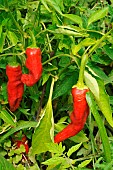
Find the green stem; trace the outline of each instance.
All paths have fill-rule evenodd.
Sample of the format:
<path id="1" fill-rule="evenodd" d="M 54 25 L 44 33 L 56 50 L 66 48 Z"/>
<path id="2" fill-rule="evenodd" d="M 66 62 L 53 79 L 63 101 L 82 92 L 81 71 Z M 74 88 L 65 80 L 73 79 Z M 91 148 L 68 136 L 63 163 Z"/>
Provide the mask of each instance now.
<path id="1" fill-rule="evenodd" d="M 88 59 L 88 55 L 86 54 L 85 54 L 82 56 L 80 68 L 79 76 L 77 84 L 77 87 L 82 89 L 83 88 L 85 87 L 84 82 L 83 78 L 84 80 L 84 72 L 86 64 Z"/>
<path id="2" fill-rule="evenodd" d="M 100 44 L 113 30 L 112 28 L 110 31 L 109 31 L 99 39 L 95 45 L 89 50 L 88 55 L 89 57 L 91 55 Z"/>
<path id="3" fill-rule="evenodd" d="M 99 39 L 95 45 L 90 49 L 88 53 L 87 54 L 87 50 L 88 52 L 89 46 L 88 49 L 87 48 L 83 55 L 81 60 L 81 64 L 80 69 L 79 76 L 77 84 L 77 87 L 83 89 L 85 87 L 84 82 L 84 72 L 86 64 L 88 60 L 88 59 L 91 55 L 96 49 L 105 38 L 111 33 L 112 29 L 111 30 L 106 33 L 106 34 L 101 37 L 101 39 Z"/>
<path id="4" fill-rule="evenodd" d="M 61 57 L 69 57 L 73 60 L 75 61 L 75 64 L 76 62 L 78 66 L 78 63 L 75 57 L 71 55 L 67 54 L 60 54 L 58 55 L 57 55 L 53 57 L 50 58 L 44 62 L 43 61 L 43 66 L 48 63 L 54 59 Z"/>
<path id="5" fill-rule="evenodd" d="M 24 35 L 24 33 L 20 27 L 18 23 L 15 19 L 12 13 L 9 8 L 8 1 L 6 0 L 4 0 L 5 6 L 5 7 L 7 10 L 5 11 L 9 12 L 9 14 L 13 21 L 16 26 L 22 35 Z"/>

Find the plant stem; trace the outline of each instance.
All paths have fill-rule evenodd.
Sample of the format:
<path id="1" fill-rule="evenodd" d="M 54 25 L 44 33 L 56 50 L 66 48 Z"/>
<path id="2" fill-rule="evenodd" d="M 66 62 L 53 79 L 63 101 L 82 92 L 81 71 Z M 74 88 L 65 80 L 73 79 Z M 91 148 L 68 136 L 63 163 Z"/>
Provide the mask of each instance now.
<path id="1" fill-rule="evenodd" d="M 111 33 L 112 29 L 109 31 L 98 40 L 97 39 L 97 43 L 90 49 L 88 53 L 87 54 L 87 50 L 88 52 L 89 46 L 88 49 L 87 48 L 83 55 L 81 60 L 81 64 L 80 69 L 79 76 L 77 84 L 77 87 L 83 89 L 85 87 L 84 82 L 84 72 L 86 64 L 88 60 L 88 59 L 91 55 L 96 49 L 105 38 Z"/>
<path id="2" fill-rule="evenodd" d="M 84 79 L 83 81 L 84 77 L 84 72 L 86 64 L 88 59 L 88 55 L 86 54 L 85 54 L 82 56 L 80 68 L 79 76 L 77 84 L 78 89 L 79 88 L 84 88 L 85 84 L 84 86 Z"/>
<path id="3" fill-rule="evenodd" d="M 60 54 L 58 55 L 57 55 L 53 57 L 50 58 L 44 62 L 43 63 L 42 65 L 44 65 L 48 63 L 54 59 L 61 57 L 70 57 L 73 61 L 74 59 L 75 63 L 77 63 L 78 66 L 78 63 L 75 57 L 71 55 L 67 54 Z"/>

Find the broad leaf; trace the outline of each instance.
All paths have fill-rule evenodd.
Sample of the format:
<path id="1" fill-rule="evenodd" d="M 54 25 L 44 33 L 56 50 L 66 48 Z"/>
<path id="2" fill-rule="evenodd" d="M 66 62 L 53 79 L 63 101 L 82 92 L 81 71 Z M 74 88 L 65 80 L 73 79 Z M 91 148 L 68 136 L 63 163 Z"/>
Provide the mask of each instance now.
<path id="1" fill-rule="evenodd" d="M 62 15 L 62 12 L 60 8 L 60 4 L 58 4 L 56 0 L 46 0 L 46 3 L 49 5 L 61 15 Z"/>
<path id="2" fill-rule="evenodd" d="M 87 65 L 88 68 L 91 73 L 99 77 L 103 80 L 105 81 L 109 80 L 109 78 L 104 72 L 102 69 L 92 62 L 89 62 Z"/>
<path id="3" fill-rule="evenodd" d="M 81 26 L 82 26 L 82 20 L 80 16 L 72 14 L 63 14 L 63 16 L 67 18 L 77 24 Z"/>
<path id="4" fill-rule="evenodd" d="M 69 92 L 74 84 L 76 84 L 78 76 L 78 72 L 74 72 L 70 75 L 66 75 L 66 77 L 60 82 L 58 86 L 56 86 L 56 87 L 53 94 L 53 99 L 57 98 L 57 97 L 61 96 L 67 92 Z"/>
<path id="5" fill-rule="evenodd" d="M 43 112 L 43 116 L 41 120 L 40 121 L 39 125 L 36 129 L 34 135 L 33 133 L 32 144 L 32 154 L 38 154 L 44 152 L 46 152 L 48 149 L 46 145 L 46 143 L 51 143 L 53 140 L 54 133 L 53 124 L 53 117 L 52 102 L 52 95 L 54 83 L 54 78 L 51 85 L 50 94 L 50 95 L 46 106 Z"/>
<path id="6" fill-rule="evenodd" d="M 109 97 L 106 92 L 105 89 L 105 87 L 103 81 L 101 79 L 97 78 L 96 79 L 90 75 L 90 74 L 85 71 L 85 80 L 86 84 L 94 95 L 96 101 L 101 111 L 110 125 L 113 127 L 112 111 L 111 110 L 110 104 Z"/>
<path id="7" fill-rule="evenodd" d="M 13 118 L 6 110 L 2 110 L 0 113 L 0 118 L 4 120 L 4 122 L 5 122 L 11 125 L 12 126 L 16 126 L 16 124 Z"/>
<path id="8" fill-rule="evenodd" d="M 16 170 L 16 168 L 9 162 L 1 155 L 0 156 L 0 170 Z"/>
<path id="9" fill-rule="evenodd" d="M 88 21 L 88 25 L 89 25 L 94 22 L 99 20 L 107 15 L 108 11 L 108 7 L 106 7 L 100 10 L 95 11 L 89 18 Z"/>

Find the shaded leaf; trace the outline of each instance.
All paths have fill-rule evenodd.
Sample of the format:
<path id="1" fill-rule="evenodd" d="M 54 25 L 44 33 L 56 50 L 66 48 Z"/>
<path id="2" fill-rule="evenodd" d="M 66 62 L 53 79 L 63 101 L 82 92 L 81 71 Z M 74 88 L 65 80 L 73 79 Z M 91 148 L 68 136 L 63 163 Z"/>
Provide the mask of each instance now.
<path id="1" fill-rule="evenodd" d="M 57 97 L 61 96 L 67 92 L 70 91 L 73 85 L 76 84 L 78 77 L 78 72 L 74 72 L 70 75 L 66 75 L 66 77 L 62 80 L 58 86 L 56 86 L 56 87 L 53 94 L 53 99 L 57 98 Z"/>
<path id="2" fill-rule="evenodd" d="M 14 127 L 8 131 L 8 132 L 1 136 L 0 140 L 0 144 L 2 142 L 11 135 L 18 131 L 22 129 L 28 129 L 26 128 L 36 127 L 37 126 L 37 122 L 31 121 L 22 121 L 22 120 L 18 122 L 17 123 L 16 127 Z"/>
<path id="3" fill-rule="evenodd" d="M 16 126 L 16 123 L 13 118 L 6 110 L 2 110 L 0 113 L 0 118 L 4 120 L 4 122 L 5 122 L 11 125 L 12 126 Z"/>
<path id="4" fill-rule="evenodd" d="M 14 46 L 17 44 L 18 40 L 18 39 L 15 33 L 10 31 L 8 31 L 7 35 L 13 47 Z"/>

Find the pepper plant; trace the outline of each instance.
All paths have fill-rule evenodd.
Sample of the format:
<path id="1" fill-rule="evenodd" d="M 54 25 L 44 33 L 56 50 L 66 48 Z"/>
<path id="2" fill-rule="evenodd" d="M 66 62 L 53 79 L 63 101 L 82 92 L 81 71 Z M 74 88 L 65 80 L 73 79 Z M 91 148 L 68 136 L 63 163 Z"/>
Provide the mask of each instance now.
<path id="1" fill-rule="evenodd" d="M 69 169 L 75 170 L 95 169 L 103 170 L 112 169 L 113 147 L 113 119 L 112 115 L 113 107 L 113 72 L 112 68 L 113 64 L 113 28 L 112 24 L 113 20 L 113 2 L 110 0 L 101 1 L 93 0 L 67 0 L 63 1 L 57 0 L 28 0 L 24 1 L 10 0 L 1 0 L 0 5 L 0 166 L 3 170 L 12 169 L 27 170 L 42 169 L 52 170 L 56 169 L 61 170 Z M 22 136 L 25 136 L 26 140 L 24 142 Z M 19 137 L 18 141 L 16 135 Z"/>

